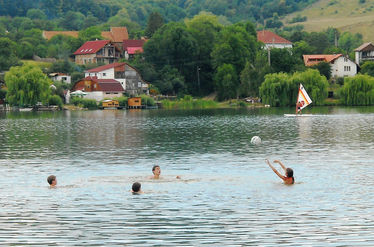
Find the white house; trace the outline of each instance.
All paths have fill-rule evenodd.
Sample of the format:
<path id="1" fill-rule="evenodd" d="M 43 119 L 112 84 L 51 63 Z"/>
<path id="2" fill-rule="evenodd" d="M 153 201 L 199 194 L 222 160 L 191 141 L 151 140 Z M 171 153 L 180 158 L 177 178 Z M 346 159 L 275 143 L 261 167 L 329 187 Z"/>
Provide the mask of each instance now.
<path id="1" fill-rule="evenodd" d="M 359 47 L 355 49 L 355 60 L 356 64 L 360 64 L 364 61 L 374 61 L 374 46 L 373 44 L 369 42 L 370 43 L 365 43 L 363 44 Z"/>
<path id="2" fill-rule="evenodd" d="M 331 68 L 331 76 L 334 77 L 338 77 L 355 76 L 357 73 L 357 64 L 351 60 L 347 57 L 343 56 L 343 54 L 339 54 L 327 55 L 322 54 L 320 55 L 303 55 L 304 62 L 305 66 L 312 66 L 317 64 L 321 62 L 326 62 L 330 64 Z"/>
<path id="3" fill-rule="evenodd" d="M 120 82 L 125 91 L 128 95 L 135 96 L 142 94 L 149 94 L 149 87 L 147 82 L 142 79 L 140 74 L 135 68 L 130 65 L 126 63 L 113 63 L 106 65 L 102 66 L 92 69 L 85 71 L 85 77 L 97 77 L 97 79 L 113 79 Z"/>
<path id="4" fill-rule="evenodd" d="M 68 74 L 58 73 L 51 73 L 50 72 L 49 77 L 52 81 L 59 81 L 70 84 L 71 82 L 71 76 L 67 75 Z"/>
<path id="5" fill-rule="evenodd" d="M 266 30 L 261 30 L 263 31 L 257 31 L 257 40 L 263 42 L 265 46 L 264 45 L 264 49 L 275 48 L 282 48 L 280 49 L 287 48 L 292 48 L 293 46 L 292 42 L 289 41 L 282 37 L 281 37 L 274 33 L 270 31 Z"/>

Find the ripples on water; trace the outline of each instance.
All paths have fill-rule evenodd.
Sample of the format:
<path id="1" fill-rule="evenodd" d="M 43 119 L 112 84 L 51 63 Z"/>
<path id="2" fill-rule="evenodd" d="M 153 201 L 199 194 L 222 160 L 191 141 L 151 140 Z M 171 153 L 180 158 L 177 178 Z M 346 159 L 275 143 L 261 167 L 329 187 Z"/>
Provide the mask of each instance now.
<path id="1" fill-rule="evenodd" d="M 374 110 L 364 113 L 359 109 L 332 108 L 329 112 L 309 118 L 285 118 L 281 109 L 181 111 L 103 111 L 9 114 L 0 118 L 0 245 L 124 246 L 247 246 L 374 246 L 374 240 L 374 188 L 374 142 Z M 296 186 L 285 186 L 264 162 L 265 158 L 280 159 L 295 170 Z M 155 163 L 161 165 L 163 180 L 153 181 L 148 178 Z M 59 188 L 50 190 L 46 185 L 46 177 L 52 173 L 57 175 Z M 140 181 L 145 194 L 133 196 L 129 191 L 134 181 Z M 259 135 L 263 141 L 259 146 L 250 145 L 252 135 Z M 174 179 L 176 175 L 182 175 L 182 180 Z"/>

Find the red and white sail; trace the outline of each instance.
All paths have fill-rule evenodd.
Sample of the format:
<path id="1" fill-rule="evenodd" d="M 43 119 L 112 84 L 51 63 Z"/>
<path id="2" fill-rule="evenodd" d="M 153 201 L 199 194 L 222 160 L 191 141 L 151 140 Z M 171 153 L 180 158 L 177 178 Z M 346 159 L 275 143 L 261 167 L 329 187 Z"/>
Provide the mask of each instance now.
<path id="1" fill-rule="evenodd" d="M 304 88 L 302 84 L 300 84 L 298 95 L 296 106 L 297 106 L 297 110 L 298 112 L 300 111 L 307 106 L 312 103 L 312 101 L 307 93 Z"/>

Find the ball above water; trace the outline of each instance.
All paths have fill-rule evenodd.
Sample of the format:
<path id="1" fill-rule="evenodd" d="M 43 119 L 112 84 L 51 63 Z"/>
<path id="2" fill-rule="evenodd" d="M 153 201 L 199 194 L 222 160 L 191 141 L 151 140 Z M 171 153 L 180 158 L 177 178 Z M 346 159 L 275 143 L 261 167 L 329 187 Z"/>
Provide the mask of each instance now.
<path id="1" fill-rule="evenodd" d="M 253 136 L 251 140 L 251 143 L 255 145 L 261 144 L 261 138 L 258 136 Z"/>

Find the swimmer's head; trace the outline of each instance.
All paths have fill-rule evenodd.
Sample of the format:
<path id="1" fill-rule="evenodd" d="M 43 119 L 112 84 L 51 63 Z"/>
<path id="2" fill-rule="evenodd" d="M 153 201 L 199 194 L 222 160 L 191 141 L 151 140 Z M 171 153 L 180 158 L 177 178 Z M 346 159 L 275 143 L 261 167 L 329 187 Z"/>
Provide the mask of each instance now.
<path id="1" fill-rule="evenodd" d="M 286 171 L 286 176 L 289 177 L 293 177 L 293 170 L 291 168 L 287 168 Z"/>
<path id="2" fill-rule="evenodd" d="M 152 169 L 153 174 L 158 175 L 160 175 L 161 171 L 161 170 L 159 165 L 154 165 Z"/>
<path id="3" fill-rule="evenodd" d="M 47 178 L 47 182 L 52 186 L 54 186 L 58 183 L 57 182 L 56 176 L 52 175 L 51 175 Z"/>
<path id="4" fill-rule="evenodd" d="M 136 192 L 135 193 L 140 191 L 141 187 L 141 184 L 139 182 L 135 182 L 134 184 L 133 182 L 132 188 L 132 192 Z"/>

